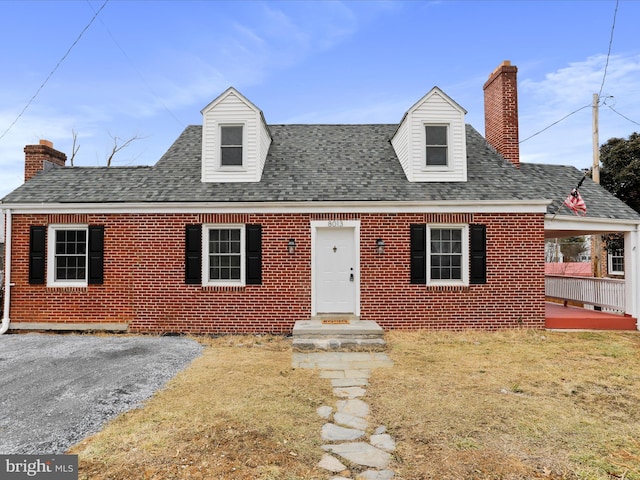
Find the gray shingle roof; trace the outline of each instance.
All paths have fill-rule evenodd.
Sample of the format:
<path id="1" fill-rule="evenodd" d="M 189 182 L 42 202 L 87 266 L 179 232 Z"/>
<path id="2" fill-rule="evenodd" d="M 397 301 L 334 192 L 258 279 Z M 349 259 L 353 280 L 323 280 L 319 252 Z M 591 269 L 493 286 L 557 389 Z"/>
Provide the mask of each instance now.
<path id="1" fill-rule="evenodd" d="M 540 196 L 554 200 L 547 210 L 551 215 L 557 212 L 564 200 L 577 185 L 584 173 L 576 168 L 571 166 L 521 163 L 521 170 L 524 175 L 533 180 Z M 579 190 L 587 208 L 587 217 L 619 219 L 640 219 L 640 215 L 605 189 L 587 177 L 584 181 Z M 558 214 L 573 214 L 566 206 L 562 206 Z"/>
<path id="2" fill-rule="evenodd" d="M 201 126 L 188 126 L 155 166 L 148 167 L 75 167 L 55 168 L 45 173 L 40 173 L 5 197 L 2 203 L 111 203 L 134 202 L 215 202 L 376 201 L 526 200 L 556 199 L 556 205 L 549 208 L 551 214 L 582 176 L 576 168 L 523 164 L 519 171 L 492 149 L 475 129 L 467 125 L 468 182 L 412 183 L 408 181 L 389 141 L 398 125 L 392 124 L 370 125 L 269 125 L 273 139 L 260 183 L 201 183 Z M 608 218 L 640 218 L 636 213 L 614 197 L 588 180 L 581 191 L 589 209 L 589 216 L 602 216 Z"/>

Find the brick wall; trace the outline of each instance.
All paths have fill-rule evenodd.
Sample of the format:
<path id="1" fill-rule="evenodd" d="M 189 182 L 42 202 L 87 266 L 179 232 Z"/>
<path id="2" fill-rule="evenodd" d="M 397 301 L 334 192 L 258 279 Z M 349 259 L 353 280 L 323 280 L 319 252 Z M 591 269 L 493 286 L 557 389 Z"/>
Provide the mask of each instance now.
<path id="1" fill-rule="evenodd" d="M 522 327 L 544 328 L 544 248 L 543 217 L 539 215 L 522 215 L 512 214 L 500 215 L 475 214 L 467 215 L 429 215 L 375 216 L 362 217 L 361 242 L 365 245 L 372 245 L 376 236 L 384 238 L 387 245 L 383 256 L 363 248 L 361 259 L 362 269 L 362 317 L 376 321 L 386 329 L 466 329 L 470 328 L 489 329 Z M 409 284 L 409 224 L 414 223 L 458 223 L 462 221 L 487 225 L 487 284 L 458 287 L 439 287 Z"/>
<path id="2" fill-rule="evenodd" d="M 283 214 L 279 215 L 187 215 L 13 215 L 13 223 L 12 322 L 126 322 L 134 332 L 245 333 L 290 333 L 296 320 L 309 318 L 311 311 L 311 253 L 310 220 L 335 218 L 330 215 Z M 543 216 L 534 214 L 398 215 L 366 214 L 335 217 L 342 219 L 359 219 L 361 223 L 361 318 L 378 321 L 385 329 L 447 328 L 452 329 L 474 328 L 491 329 L 522 326 L 540 328 L 544 327 L 544 261 Z M 409 224 L 414 223 L 445 222 L 458 223 L 462 221 L 487 224 L 488 284 L 463 287 L 432 287 L 409 284 Z M 263 284 L 238 287 L 205 287 L 185 284 L 184 247 L 185 225 L 196 223 L 253 223 L 262 225 Z M 78 288 L 54 288 L 28 284 L 29 226 L 50 223 L 83 223 L 105 225 L 104 284 Z M 379 255 L 375 248 L 376 238 L 383 238 L 386 244 L 385 254 Z M 287 253 L 288 238 L 295 238 L 297 246 L 294 256 Z"/>

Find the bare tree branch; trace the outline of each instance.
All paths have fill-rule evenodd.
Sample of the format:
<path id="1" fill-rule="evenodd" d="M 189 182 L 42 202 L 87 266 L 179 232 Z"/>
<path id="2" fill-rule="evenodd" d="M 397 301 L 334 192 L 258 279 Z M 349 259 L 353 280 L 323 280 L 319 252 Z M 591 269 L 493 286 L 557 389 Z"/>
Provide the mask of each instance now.
<path id="1" fill-rule="evenodd" d="M 73 139 L 72 148 L 70 160 L 70 166 L 73 167 L 74 165 L 74 161 L 77 153 L 80 147 L 77 143 L 77 139 L 78 135 L 74 128 L 73 130 L 72 128 L 72 137 Z"/>
<path id="2" fill-rule="evenodd" d="M 109 134 L 113 141 L 112 149 L 106 159 L 106 166 L 110 167 L 114 157 L 117 153 L 129 146 L 133 142 L 142 138 L 136 135 L 124 141 L 120 138 L 116 136 Z"/>

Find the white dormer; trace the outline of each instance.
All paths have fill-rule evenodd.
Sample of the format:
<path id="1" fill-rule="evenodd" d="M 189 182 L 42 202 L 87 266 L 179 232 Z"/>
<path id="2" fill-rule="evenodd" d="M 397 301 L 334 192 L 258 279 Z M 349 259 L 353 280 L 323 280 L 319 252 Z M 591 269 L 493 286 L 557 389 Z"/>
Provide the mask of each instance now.
<path id="1" fill-rule="evenodd" d="M 408 110 L 391 140 L 393 147 L 410 182 L 467 182 L 465 118 L 466 111 L 437 87 L 435 87 Z"/>
<path id="2" fill-rule="evenodd" d="M 202 110 L 203 119 L 202 140 L 202 182 L 259 182 L 271 142 L 271 136 L 261 111 L 234 88 L 230 87 Z"/>

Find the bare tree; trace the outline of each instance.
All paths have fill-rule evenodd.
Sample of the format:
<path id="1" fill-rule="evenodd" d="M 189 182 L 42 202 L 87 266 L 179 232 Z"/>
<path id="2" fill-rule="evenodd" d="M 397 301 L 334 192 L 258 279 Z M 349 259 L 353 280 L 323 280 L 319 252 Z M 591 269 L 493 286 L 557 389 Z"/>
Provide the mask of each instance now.
<path id="1" fill-rule="evenodd" d="M 72 139 L 73 139 L 71 155 L 70 160 L 70 166 L 73 167 L 74 165 L 74 161 L 77 153 L 80 147 L 77 143 L 77 139 L 78 135 L 74 128 L 73 130 L 72 128 Z"/>
<path id="2" fill-rule="evenodd" d="M 112 149 L 106 158 L 106 166 L 110 167 L 113 159 L 116 154 L 127 147 L 132 143 L 137 140 L 142 138 L 136 135 L 126 140 L 124 140 L 116 136 L 109 134 L 113 141 Z"/>

